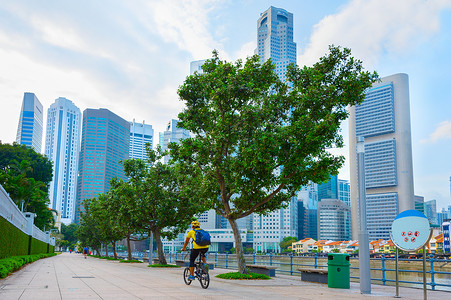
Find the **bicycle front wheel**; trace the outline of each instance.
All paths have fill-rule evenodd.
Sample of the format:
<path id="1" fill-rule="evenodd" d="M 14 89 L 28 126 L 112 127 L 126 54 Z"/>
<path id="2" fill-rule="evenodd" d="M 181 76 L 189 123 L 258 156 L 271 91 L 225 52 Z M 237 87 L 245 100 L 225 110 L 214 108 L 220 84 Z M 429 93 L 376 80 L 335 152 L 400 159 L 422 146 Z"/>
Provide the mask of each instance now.
<path id="1" fill-rule="evenodd" d="M 199 280 L 201 285 L 203 289 L 207 289 L 209 285 L 210 281 L 209 274 L 204 270 L 202 270 L 201 275 L 200 273 Z"/>
<path id="2" fill-rule="evenodd" d="M 184 274 L 184 281 L 186 285 L 190 285 L 192 281 L 193 280 L 188 279 L 190 275 L 190 270 L 188 266 L 186 269 L 185 267 Z"/>

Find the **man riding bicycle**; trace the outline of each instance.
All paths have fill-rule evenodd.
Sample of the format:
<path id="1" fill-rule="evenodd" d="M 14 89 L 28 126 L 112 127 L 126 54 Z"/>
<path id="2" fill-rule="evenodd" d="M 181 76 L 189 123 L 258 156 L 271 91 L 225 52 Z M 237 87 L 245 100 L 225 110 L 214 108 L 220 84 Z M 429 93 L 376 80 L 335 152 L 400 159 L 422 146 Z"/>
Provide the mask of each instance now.
<path id="1" fill-rule="evenodd" d="M 196 220 L 191 222 L 192 230 L 189 231 L 185 240 L 184 246 L 181 250 L 181 251 L 185 251 L 187 246 L 191 239 L 193 239 L 193 245 L 191 250 L 189 268 L 190 266 L 190 275 L 188 279 L 191 280 L 195 280 L 194 272 L 195 262 L 196 258 L 200 255 L 204 264 L 206 264 L 206 258 L 205 253 L 208 251 L 209 247 L 208 245 L 204 246 L 199 246 L 201 245 L 196 244 L 196 230 L 200 230 L 200 223 Z"/>

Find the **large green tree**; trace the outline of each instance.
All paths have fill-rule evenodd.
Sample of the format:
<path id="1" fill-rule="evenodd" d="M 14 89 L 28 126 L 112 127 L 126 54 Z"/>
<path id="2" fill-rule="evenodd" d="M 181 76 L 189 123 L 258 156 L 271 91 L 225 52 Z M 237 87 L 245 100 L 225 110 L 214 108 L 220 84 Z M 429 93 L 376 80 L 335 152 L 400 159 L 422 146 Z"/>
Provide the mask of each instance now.
<path id="1" fill-rule="evenodd" d="M 43 230 L 45 229 L 49 230 L 54 224 L 53 211 L 48 208 L 49 203 L 48 194 L 48 187 L 44 182 L 37 180 L 29 174 L 33 173 L 30 161 L 24 160 L 19 162 L 12 160 L 5 168 L 0 170 L 0 183 L 18 207 L 24 211 L 36 213 L 36 217 L 34 223 L 37 227 Z"/>
<path id="2" fill-rule="evenodd" d="M 162 163 L 163 153 L 159 147 L 157 151 L 148 148 L 147 153 L 148 159 L 147 163 L 142 160 L 130 159 L 123 162 L 124 167 L 124 171 L 128 179 L 127 183 L 132 187 L 133 194 L 128 197 L 136 197 L 136 204 L 139 209 L 135 214 L 139 221 L 142 229 L 148 232 L 152 232 L 156 241 L 159 260 L 159 264 L 167 264 L 164 256 L 162 238 L 174 239 L 180 233 L 185 231 L 188 227 L 194 215 L 204 211 L 205 209 L 198 200 L 196 185 L 197 171 L 181 164 L 173 164 L 171 165 Z"/>
<path id="3" fill-rule="evenodd" d="M 6 171 L 8 169 L 14 164 L 18 164 L 24 160 L 29 162 L 30 168 L 27 169 L 26 174 L 26 178 L 33 178 L 34 180 L 42 182 L 48 188 L 51 181 L 53 177 L 53 169 L 52 162 L 45 156 L 35 151 L 31 148 L 25 145 L 21 145 L 16 143 L 10 144 L 2 144 L 0 141 L 0 170 Z"/>
<path id="4" fill-rule="evenodd" d="M 249 57 L 244 64 L 240 59 L 234 64 L 220 60 L 216 52 L 203 66 L 203 72 L 188 76 L 177 92 L 187 106 L 179 115 L 179 126 L 191 131 L 194 137 L 182 141 L 181 145 L 170 144 L 171 154 L 174 159 L 197 167 L 202 177 L 198 184 L 202 186 L 204 203 L 228 220 L 234 233 L 238 268 L 241 273 L 246 272 L 242 243 L 236 220 L 254 213 L 265 214 L 281 207 L 304 185 L 311 181 L 318 182 L 327 181 L 329 174 L 336 174 L 344 161 L 344 157 L 332 155 L 327 149 L 343 146 L 343 140 L 339 132 L 340 122 L 347 118 L 347 106 L 359 103 L 364 100 L 364 92 L 377 78 L 377 74 L 364 71 L 361 62 L 352 57 L 349 50 L 331 46 L 328 53 L 311 67 L 289 66 L 287 73 L 288 83 L 281 82 L 274 71 L 274 64 L 269 60 L 261 64 L 259 56 Z"/>

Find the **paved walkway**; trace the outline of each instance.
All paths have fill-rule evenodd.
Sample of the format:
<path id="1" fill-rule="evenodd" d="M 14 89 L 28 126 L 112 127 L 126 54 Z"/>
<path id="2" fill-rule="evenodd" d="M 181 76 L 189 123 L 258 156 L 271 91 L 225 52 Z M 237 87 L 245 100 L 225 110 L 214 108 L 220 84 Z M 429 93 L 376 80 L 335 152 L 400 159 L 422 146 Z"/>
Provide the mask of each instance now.
<path id="1" fill-rule="evenodd" d="M 235 281 L 218 279 L 214 276 L 231 270 L 217 269 L 210 271 L 211 278 L 210 287 L 206 290 L 202 289 L 197 281 L 186 287 L 183 281 L 182 268 L 167 269 L 157 268 L 148 268 L 146 264 L 126 264 L 92 258 L 85 259 L 79 254 L 65 253 L 54 257 L 40 260 L 31 264 L 0 281 L 0 299 L 4 300 L 9 299 L 257 299 L 393 299 L 395 292 L 394 287 L 372 285 L 372 295 L 360 295 L 358 283 L 351 283 L 351 289 L 347 290 L 339 289 L 329 289 L 325 284 L 304 283 L 297 277 L 278 275 L 276 279 L 259 281 Z M 422 289 L 400 288 L 400 294 L 403 299 L 423 299 L 423 293 Z M 446 292 L 428 291 L 428 299 L 451 299 L 451 293 Z"/>

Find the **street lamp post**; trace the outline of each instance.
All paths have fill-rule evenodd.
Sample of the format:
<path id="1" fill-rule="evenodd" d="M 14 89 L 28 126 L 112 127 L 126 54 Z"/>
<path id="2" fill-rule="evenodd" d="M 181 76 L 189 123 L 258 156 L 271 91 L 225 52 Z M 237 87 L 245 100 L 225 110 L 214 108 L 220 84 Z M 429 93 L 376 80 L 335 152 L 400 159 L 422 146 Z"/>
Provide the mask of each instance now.
<path id="1" fill-rule="evenodd" d="M 364 144 L 364 137 L 357 137 L 357 145 L 358 167 L 358 179 L 359 201 L 359 219 L 360 223 L 359 234 L 359 254 L 360 290 L 362 294 L 371 294 L 371 281 L 370 266 L 369 243 L 369 236 L 367 226 L 366 203 L 365 171 L 365 166 L 364 157 L 365 153 Z"/>

